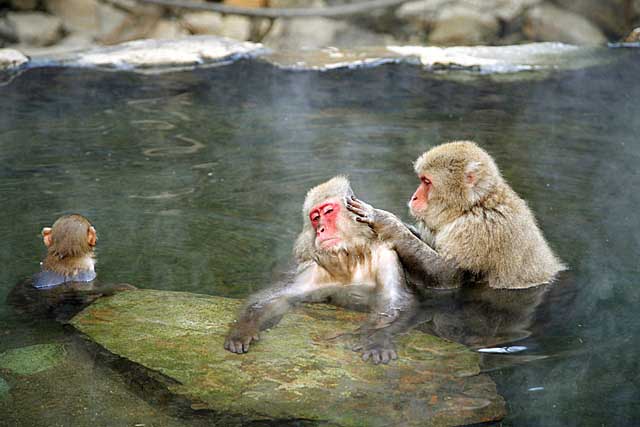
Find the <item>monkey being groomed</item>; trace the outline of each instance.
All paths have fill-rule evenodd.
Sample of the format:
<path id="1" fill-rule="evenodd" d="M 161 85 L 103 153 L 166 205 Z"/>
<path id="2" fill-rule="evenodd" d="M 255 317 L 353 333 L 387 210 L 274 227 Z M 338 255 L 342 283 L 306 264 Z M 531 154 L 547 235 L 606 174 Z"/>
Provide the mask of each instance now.
<path id="1" fill-rule="evenodd" d="M 303 302 L 327 302 L 343 306 L 368 308 L 370 315 L 366 323 L 360 327 L 362 342 L 357 347 L 365 361 L 370 359 L 375 363 L 387 363 L 397 357 L 390 335 L 386 333 L 390 326 L 411 303 L 412 299 L 406 287 L 404 272 L 397 255 L 387 244 L 378 240 L 370 229 L 362 227 L 353 220 L 345 207 L 345 199 L 354 195 L 347 178 L 338 176 L 312 189 L 307 194 L 303 208 L 304 225 L 294 247 L 297 268 L 291 281 L 259 293 L 251 297 L 229 332 L 224 345 L 225 349 L 235 353 L 247 352 L 252 341 L 258 340 L 260 331 L 275 324 L 293 305 Z"/>
<path id="2" fill-rule="evenodd" d="M 56 220 L 52 227 L 46 227 L 42 229 L 43 242 L 47 248 L 47 255 L 41 264 L 41 271 L 19 283 L 10 292 L 6 300 L 18 311 L 36 317 L 54 318 L 61 321 L 67 320 L 99 297 L 112 294 L 117 291 L 135 289 L 133 285 L 125 284 L 106 285 L 96 281 L 94 248 L 97 242 L 97 234 L 95 229 L 87 219 L 77 214 L 63 216 Z"/>
<path id="3" fill-rule="evenodd" d="M 373 207 L 355 198 L 347 201 L 347 208 L 356 216 L 356 220 L 365 224 L 396 251 L 402 262 L 410 282 L 420 287 L 458 287 L 470 276 L 474 282 L 482 282 L 495 289 L 504 288 L 510 289 L 531 287 L 552 281 L 556 274 L 565 268 L 552 252 L 544 238 L 529 207 L 511 188 L 502 177 L 492 157 L 472 141 L 461 141 L 438 145 L 415 160 L 415 169 L 421 183 L 409 201 L 410 213 L 418 220 L 417 229 L 409 228 L 393 214 Z"/>

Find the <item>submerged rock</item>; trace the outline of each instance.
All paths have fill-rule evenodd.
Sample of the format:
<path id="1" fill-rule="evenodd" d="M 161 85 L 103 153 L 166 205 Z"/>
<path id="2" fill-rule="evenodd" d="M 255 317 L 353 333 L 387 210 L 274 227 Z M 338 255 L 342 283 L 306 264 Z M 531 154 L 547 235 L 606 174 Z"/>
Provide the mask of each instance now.
<path id="1" fill-rule="evenodd" d="M 0 399 L 2 399 L 7 396 L 9 391 L 10 391 L 10 386 L 1 376 L 0 378 Z"/>
<path id="2" fill-rule="evenodd" d="M 278 326 L 266 332 L 247 354 L 237 355 L 223 350 L 224 337 L 241 304 L 240 300 L 178 292 L 142 290 L 128 292 L 99 300 L 72 319 L 71 323 L 91 339 L 111 352 L 168 377 L 165 387 L 177 396 L 187 398 L 195 409 L 208 409 L 227 415 L 235 415 L 244 420 L 314 420 L 342 426 L 431 425 L 454 425 L 486 422 L 502 418 L 505 413 L 504 403 L 490 378 L 479 373 L 479 355 L 460 345 L 415 331 L 398 339 L 399 360 L 387 366 L 377 366 L 363 362 L 358 354 L 348 349 L 349 333 L 357 327 L 366 315 L 327 306 L 306 306 L 286 315 Z"/>
<path id="3" fill-rule="evenodd" d="M 65 355 L 65 351 L 63 346 L 59 344 L 40 344 L 21 348 L 12 349 L 0 354 L 0 369 L 5 369 L 19 375 L 32 375 L 52 368 L 63 362 Z"/>

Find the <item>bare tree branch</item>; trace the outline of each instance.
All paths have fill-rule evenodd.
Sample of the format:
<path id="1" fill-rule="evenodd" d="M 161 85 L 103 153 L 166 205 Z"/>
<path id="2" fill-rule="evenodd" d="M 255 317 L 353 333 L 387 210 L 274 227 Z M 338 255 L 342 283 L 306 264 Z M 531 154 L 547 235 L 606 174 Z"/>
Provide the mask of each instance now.
<path id="1" fill-rule="evenodd" d="M 364 13 L 375 9 L 393 7 L 412 0 L 365 0 L 358 3 L 317 8 L 248 8 L 231 6 L 218 3 L 206 3 L 187 0 L 135 0 L 141 3 L 152 4 L 170 7 L 194 10 L 201 10 L 218 12 L 224 14 L 232 14 L 250 17 L 271 18 L 337 17 L 353 15 Z"/>

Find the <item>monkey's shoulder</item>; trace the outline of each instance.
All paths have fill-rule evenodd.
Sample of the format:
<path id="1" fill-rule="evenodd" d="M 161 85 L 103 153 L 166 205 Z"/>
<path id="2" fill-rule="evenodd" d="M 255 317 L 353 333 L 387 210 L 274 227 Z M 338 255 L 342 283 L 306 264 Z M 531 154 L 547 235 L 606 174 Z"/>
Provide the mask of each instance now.
<path id="1" fill-rule="evenodd" d="M 84 284 L 92 282 L 96 279 L 97 276 L 94 270 L 80 270 L 72 275 L 64 275 L 54 271 L 44 270 L 37 273 L 32 276 L 32 286 L 37 289 L 48 289 L 60 286 L 60 285 L 72 283 Z"/>

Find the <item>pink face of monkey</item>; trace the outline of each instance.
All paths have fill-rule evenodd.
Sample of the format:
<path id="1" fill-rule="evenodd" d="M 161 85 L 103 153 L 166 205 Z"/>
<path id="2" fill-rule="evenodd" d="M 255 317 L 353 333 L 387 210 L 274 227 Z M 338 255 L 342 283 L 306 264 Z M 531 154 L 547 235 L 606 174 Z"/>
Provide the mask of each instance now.
<path id="1" fill-rule="evenodd" d="M 339 217 L 342 208 L 341 204 L 335 201 L 328 200 L 311 208 L 309 218 L 316 233 L 316 245 L 324 249 L 328 249 L 339 244 L 342 240 L 338 225 Z"/>
<path id="2" fill-rule="evenodd" d="M 429 200 L 429 195 L 433 187 L 433 184 L 431 178 L 425 175 L 420 175 L 420 184 L 412 196 L 409 205 L 411 211 L 414 215 L 418 214 L 426 209 L 428 200 Z"/>

